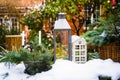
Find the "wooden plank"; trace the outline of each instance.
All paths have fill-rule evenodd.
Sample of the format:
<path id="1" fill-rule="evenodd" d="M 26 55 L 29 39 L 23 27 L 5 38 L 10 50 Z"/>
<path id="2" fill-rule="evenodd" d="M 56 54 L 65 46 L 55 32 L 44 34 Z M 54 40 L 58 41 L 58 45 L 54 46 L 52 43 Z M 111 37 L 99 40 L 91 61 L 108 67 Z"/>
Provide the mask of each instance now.
<path id="1" fill-rule="evenodd" d="M 116 44 L 110 44 L 108 45 L 104 45 L 98 48 L 98 52 L 100 53 L 100 58 L 102 59 L 106 59 L 111 58 L 113 61 L 120 62 L 120 45 Z"/>
<path id="2" fill-rule="evenodd" d="M 22 36 L 20 35 L 6 35 L 6 49 L 9 50 L 13 50 L 11 51 L 15 50 L 19 50 L 17 49 L 21 48 L 22 44 Z"/>

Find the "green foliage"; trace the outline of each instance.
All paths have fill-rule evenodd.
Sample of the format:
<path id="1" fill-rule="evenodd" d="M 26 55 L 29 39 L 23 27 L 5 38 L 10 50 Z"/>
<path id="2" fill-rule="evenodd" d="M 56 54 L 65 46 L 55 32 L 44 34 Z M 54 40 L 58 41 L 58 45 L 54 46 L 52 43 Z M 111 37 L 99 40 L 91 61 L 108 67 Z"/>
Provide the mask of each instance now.
<path id="1" fill-rule="evenodd" d="M 5 42 L 5 35 L 6 31 L 5 26 L 4 24 L 0 24 L 0 46 L 3 46 Z"/>
<path id="2" fill-rule="evenodd" d="M 82 14 L 81 15 L 83 8 L 84 10 L 83 6 L 86 5 L 84 4 L 90 2 L 91 0 L 63 0 L 65 1 L 61 0 L 46 0 L 45 2 L 45 6 L 43 5 L 37 10 L 38 9 L 34 9 L 30 11 L 30 12 L 26 14 L 24 18 L 20 20 L 20 23 L 24 25 L 27 25 L 30 29 L 34 29 L 34 30 L 38 31 L 43 29 L 43 22 L 44 24 L 47 20 L 49 22 L 49 26 L 51 30 L 52 30 L 54 26 L 53 25 L 55 21 L 57 18 L 59 12 L 65 12 L 67 15 L 67 19 L 71 20 L 72 23 L 73 21 L 74 27 L 74 31 L 78 36 L 79 34 L 79 32 L 84 23 L 84 18 Z M 79 20 L 79 25 L 76 25 L 77 19 Z M 94 1 L 95 1 L 97 0 L 92 0 Z"/>
<path id="3" fill-rule="evenodd" d="M 26 25 L 27 25 L 29 29 L 32 29 L 38 31 L 42 29 L 43 23 L 43 18 L 40 11 L 35 9 L 33 10 L 32 10 L 24 16 L 25 17 L 21 19 L 20 22 L 21 24 Z"/>
<path id="4" fill-rule="evenodd" d="M 87 55 L 87 59 L 89 60 L 101 58 L 100 57 L 98 52 L 89 52 Z"/>
<path id="5" fill-rule="evenodd" d="M 12 28 L 9 30 L 7 30 L 6 35 L 19 35 L 20 34 L 20 30 L 16 28 Z"/>
<path id="6" fill-rule="evenodd" d="M 24 62 L 26 66 L 25 73 L 27 73 L 31 75 L 33 75 L 39 72 L 46 71 L 50 69 L 51 68 L 52 60 L 52 56 L 50 52 L 47 48 L 42 45 L 40 46 L 38 46 L 35 48 L 33 53 L 29 53 L 33 56 L 29 56 L 31 57 L 30 60 L 28 60 L 24 61 Z"/>
<path id="7" fill-rule="evenodd" d="M 38 43 L 38 39 L 39 41 L 38 36 L 39 38 L 38 32 L 34 31 L 36 30 L 31 30 L 30 35 L 29 42 L 32 44 L 37 45 Z"/>
<path id="8" fill-rule="evenodd" d="M 82 14 L 81 14 L 83 9 L 83 5 L 87 2 L 91 0 L 63 0 L 65 1 L 61 0 L 46 0 L 46 5 L 43 11 L 42 10 L 42 14 L 44 18 L 45 19 L 49 21 L 50 27 L 52 27 L 51 30 L 52 30 L 54 26 L 53 25 L 58 16 L 59 11 L 60 12 L 63 12 L 67 14 L 66 16 L 67 20 L 71 21 L 74 25 L 74 27 L 73 31 L 78 35 L 79 35 L 80 30 L 84 23 L 84 18 Z M 79 25 L 76 24 L 76 22 L 79 22 Z"/>
<path id="9" fill-rule="evenodd" d="M 0 60 L 4 59 L 5 57 L 6 59 L 5 54 L 8 53 L 7 50 L 5 50 L 1 45 L 0 48 Z"/>
<path id="10" fill-rule="evenodd" d="M 7 53 L 3 53 L 5 57 L 5 58 L 0 61 L 5 62 L 11 62 L 14 63 L 12 62 L 16 63 L 20 63 L 22 61 L 38 61 L 36 60 L 40 61 L 44 59 L 44 57 L 48 57 L 49 56 L 50 57 L 51 56 L 50 52 L 47 48 L 46 49 L 44 45 L 37 45 L 34 50 L 35 51 L 31 52 L 30 51 L 23 48 L 17 51 L 8 51 Z"/>
<path id="11" fill-rule="evenodd" d="M 89 45 L 98 46 L 100 46 L 106 42 L 105 37 L 98 36 L 100 35 L 100 32 L 96 31 L 89 31 L 83 34 L 84 39 L 85 38 Z"/>
<path id="12" fill-rule="evenodd" d="M 42 29 L 41 34 L 42 32 L 41 37 L 41 44 L 44 44 L 47 48 L 52 49 L 53 47 L 53 39 L 51 37 L 47 37 L 47 35 Z M 30 44 L 34 46 L 35 48 L 37 44 L 38 46 L 39 42 L 38 39 L 39 41 L 38 36 L 39 38 L 38 32 L 37 32 L 34 30 L 33 29 L 30 33 L 30 39 L 29 40 Z"/>
<path id="13" fill-rule="evenodd" d="M 39 41 L 38 36 L 38 31 L 42 30 L 41 31 L 42 35 L 42 43 L 46 45 L 46 46 L 53 47 L 53 42 L 52 37 L 48 38 L 50 37 L 46 37 L 48 36 L 47 32 L 45 32 L 43 27 L 44 21 L 46 17 L 44 16 L 48 16 L 48 15 L 45 10 L 48 10 L 43 8 L 45 7 L 42 5 L 39 9 L 41 10 L 34 9 L 32 10 L 24 16 L 25 17 L 21 19 L 20 22 L 21 24 L 26 25 L 31 29 L 29 42 L 33 45 L 37 45 L 38 43 L 38 39 Z M 52 10 L 54 10 L 49 7 L 47 8 Z"/>
<path id="14" fill-rule="evenodd" d="M 6 62 L 7 61 L 13 63 L 19 63 L 20 54 L 19 53 L 14 51 L 10 51 L 10 52 L 5 54 L 5 58 L 0 61 L 2 62 Z"/>
<path id="15" fill-rule="evenodd" d="M 56 18 L 58 13 L 60 12 L 64 12 L 68 14 L 75 15 L 79 14 L 78 13 L 78 12 L 82 12 L 78 10 L 77 7 L 77 6 L 82 5 L 83 5 L 87 2 L 91 0 L 67 0 L 63 1 L 61 0 L 47 0 L 46 2 L 46 6 L 44 10 L 43 9 L 43 14 L 45 18 Z"/>
<path id="16" fill-rule="evenodd" d="M 100 46 L 104 44 L 110 43 L 113 42 L 119 42 L 120 38 L 118 35 L 119 33 L 116 32 L 116 27 L 115 29 L 117 23 L 117 26 L 120 26 L 119 19 L 120 17 L 117 17 L 111 14 L 109 17 L 105 18 L 100 18 L 99 21 L 95 22 L 94 23 L 89 25 L 88 28 L 89 26 L 89 31 L 85 32 L 82 36 L 85 38 L 89 45 Z"/>
<path id="17" fill-rule="evenodd" d="M 43 17 L 46 19 L 50 18 L 50 17 L 55 19 L 58 13 L 59 11 L 60 13 L 59 5 L 60 7 L 59 2 L 60 1 L 49 1 L 51 2 L 47 1 L 46 4 L 48 5 L 46 5 L 44 10 L 42 12 Z"/>
<path id="18" fill-rule="evenodd" d="M 11 28 L 10 30 L 7 29 L 8 25 L 7 27 L 4 23 L 0 23 L 0 46 L 1 46 L 5 48 L 5 36 L 8 35 L 16 35 L 20 34 L 20 31 L 19 30 L 15 28 Z"/>
<path id="19" fill-rule="evenodd" d="M 112 1 L 110 0 L 109 4 L 107 1 L 109 0 L 101 0 L 101 4 L 105 7 L 103 8 L 105 12 L 104 16 L 107 16 L 107 18 L 110 14 L 117 15 L 119 14 L 120 8 L 119 9 L 120 5 L 120 3 L 119 5 L 120 1 L 120 0 L 115 0 L 116 2 L 116 6 L 113 7 L 112 5 Z"/>
<path id="20" fill-rule="evenodd" d="M 25 68 L 25 73 L 27 73 L 31 75 L 33 75 L 39 72 L 45 71 L 50 69 L 51 67 L 52 62 L 52 58 L 51 51 L 43 45 L 36 45 L 36 47 L 34 47 L 34 51 L 32 52 L 31 52 L 28 50 L 23 48 L 18 51 L 8 51 L 7 53 L 1 52 L 0 57 L 1 55 L 0 60 L 0 62 L 4 62 L 17 63 L 17 64 L 21 62 L 22 61 L 24 62 L 26 69 Z"/>

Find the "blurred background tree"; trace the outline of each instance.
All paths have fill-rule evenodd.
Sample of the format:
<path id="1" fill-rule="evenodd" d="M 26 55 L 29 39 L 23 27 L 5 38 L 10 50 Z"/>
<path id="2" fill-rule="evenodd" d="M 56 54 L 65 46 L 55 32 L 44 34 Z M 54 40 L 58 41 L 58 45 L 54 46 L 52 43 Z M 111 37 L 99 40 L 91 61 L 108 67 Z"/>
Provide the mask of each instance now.
<path id="1" fill-rule="evenodd" d="M 118 0 L 111 0 L 113 1 L 108 0 L 107 1 L 102 3 L 104 7 L 103 6 L 104 10 L 104 14 L 102 15 L 101 16 L 98 21 L 97 21 L 93 23 L 88 25 L 89 29 L 86 33 L 83 34 L 83 36 L 87 41 L 89 45 L 100 46 L 104 45 L 102 44 L 118 43 L 120 42 L 120 7 L 119 9 L 120 5 L 120 1 Z"/>
<path id="2" fill-rule="evenodd" d="M 98 44 L 99 46 L 105 43 L 111 42 L 113 39 L 113 38 L 117 38 L 119 33 L 119 28 L 118 30 L 119 22 L 119 11 L 120 1 L 118 0 L 97 0 L 99 1 L 93 0 L 64 0 L 66 1 L 58 0 L 46 0 L 44 4 L 37 9 L 31 11 L 23 18 L 22 22 L 24 25 L 28 25 L 28 27 L 36 31 L 37 31 L 41 30 L 43 34 L 42 35 L 43 37 L 42 41 L 48 42 L 49 42 L 48 40 L 51 40 L 52 42 L 52 35 L 54 24 L 54 23 L 57 19 L 57 16 L 59 12 L 65 12 L 67 15 L 67 20 L 71 22 L 72 22 L 73 26 L 72 30 L 76 35 L 80 36 L 80 30 L 82 29 L 83 25 L 89 27 L 89 30 L 85 30 L 87 31 L 84 35 L 85 38 L 89 38 L 90 41 L 87 41 L 94 44 Z M 84 25 L 84 24 L 86 20 L 86 16 L 82 13 L 85 8 L 86 4 L 89 8 L 89 13 L 88 17 L 90 17 L 92 13 L 95 13 L 95 10 L 98 5 L 102 5 L 104 7 L 102 7 L 104 14 L 103 14 L 99 16 L 103 18 L 101 18 L 90 26 L 91 25 Z M 105 35 L 108 35 L 102 38 L 101 37 L 102 33 L 105 33 Z M 49 37 L 49 39 L 46 41 L 47 37 Z M 49 28 L 48 30 L 46 27 L 46 25 Z M 97 28 L 95 31 L 94 29 L 97 27 Z M 116 40 L 118 39 L 114 39 Z M 116 15 L 118 16 L 115 16 Z M 94 42 L 96 43 L 93 43 Z"/>

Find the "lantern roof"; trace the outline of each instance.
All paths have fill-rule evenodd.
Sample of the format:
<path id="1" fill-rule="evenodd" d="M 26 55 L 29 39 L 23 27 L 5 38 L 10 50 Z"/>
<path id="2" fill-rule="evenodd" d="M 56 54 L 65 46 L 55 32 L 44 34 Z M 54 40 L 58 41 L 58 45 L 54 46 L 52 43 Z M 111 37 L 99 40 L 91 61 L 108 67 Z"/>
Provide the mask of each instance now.
<path id="1" fill-rule="evenodd" d="M 64 13 L 59 13 L 58 16 L 58 20 L 55 21 L 54 30 L 70 30 L 71 28 L 66 19 L 66 14 Z"/>
<path id="2" fill-rule="evenodd" d="M 84 41 L 82 42 L 86 43 L 86 40 L 82 37 L 76 35 L 72 35 L 72 43 L 77 42 L 79 40 Z"/>

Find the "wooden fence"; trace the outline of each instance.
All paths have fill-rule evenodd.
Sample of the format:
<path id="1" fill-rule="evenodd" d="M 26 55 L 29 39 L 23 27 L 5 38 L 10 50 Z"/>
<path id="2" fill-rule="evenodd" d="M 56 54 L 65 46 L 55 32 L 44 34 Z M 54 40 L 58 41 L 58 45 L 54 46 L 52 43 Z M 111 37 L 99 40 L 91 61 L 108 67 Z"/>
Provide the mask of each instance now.
<path id="1" fill-rule="evenodd" d="M 106 59 L 111 58 L 113 61 L 120 62 L 120 44 L 117 44 L 114 43 L 110 44 L 104 45 L 98 48 L 98 52 L 100 53 L 100 58 L 102 59 Z"/>
<path id="2" fill-rule="evenodd" d="M 9 50 L 13 50 L 11 51 L 19 49 L 22 45 L 22 36 L 20 35 L 6 35 L 6 49 Z"/>

